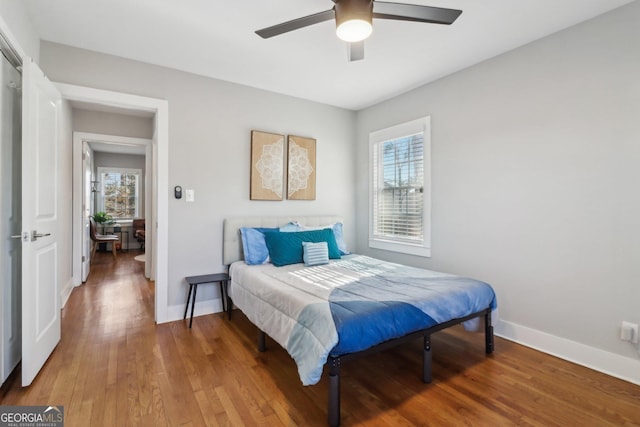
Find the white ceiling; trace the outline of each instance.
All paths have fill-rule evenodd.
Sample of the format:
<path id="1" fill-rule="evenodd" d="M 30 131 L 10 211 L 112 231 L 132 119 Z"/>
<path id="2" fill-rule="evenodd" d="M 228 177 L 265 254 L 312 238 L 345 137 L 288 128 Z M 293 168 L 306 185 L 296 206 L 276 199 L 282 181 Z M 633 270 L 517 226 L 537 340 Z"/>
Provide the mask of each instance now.
<path id="1" fill-rule="evenodd" d="M 633 0 L 403 0 L 407 3 L 460 9 L 464 12 L 452 26 L 374 19 L 374 33 L 365 43 L 365 60 L 348 63 L 345 43 L 336 39 L 334 22 L 330 21 L 265 40 L 254 34 L 255 30 L 332 8 L 334 3 L 327 0 L 25 0 L 35 27 L 41 39 L 110 54 L 277 92 L 349 109 L 357 110 L 371 105 L 608 11 Z"/>

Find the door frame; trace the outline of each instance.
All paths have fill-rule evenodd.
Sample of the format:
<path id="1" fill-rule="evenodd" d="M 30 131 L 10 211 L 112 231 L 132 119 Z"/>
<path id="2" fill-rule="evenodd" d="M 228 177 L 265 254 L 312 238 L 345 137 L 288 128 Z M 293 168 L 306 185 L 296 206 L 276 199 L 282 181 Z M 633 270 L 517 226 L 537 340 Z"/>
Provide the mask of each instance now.
<path id="1" fill-rule="evenodd" d="M 155 323 L 162 323 L 170 321 L 168 317 L 168 209 L 169 193 L 165 191 L 168 187 L 168 101 L 159 99 L 79 86 L 60 83 L 54 83 L 60 91 L 64 101 L 72 101 L 127 110 L 148 112 L 154 116 L 154 133 L 151 146 L 147 150 L 147 163 L 151 162 L 152 176 L 150 183 L 151 216 L 155 222 L 148 224 L 147 231 L 149 235 L 146 244 L 152 244 L 152 250 L 150 278 L 155 281 Z M 82 208 L 81 199 L 82 195 L 81 148 L 79 154 L 80 165 L 76 157 L 76 150 L 74 149 L 73 201 L 74 199 L 72 235 L 73 258 L 72 279 L 74 286 L 81 285 L 82 234 L 81 229 Z"/>
<path id="2" fill-rule="evenodd" d="M 151 139 L 110 135 L 84 132 L 73 131 L 73 184 L 74 188 L 73 207 L 73 217 L 74 243 L 76 239 L 76 225 L 85 232 L 88 226 L 87 218 L 84 218 L 85 212 L 83 205 L 86 197 L 87 185 L 84 167 L 85 158 L 84 157 L 85 143 L 90 146 L 91 142 L 98 142 L 108 144 L 136 145 L 144 147 L 145 164 L 144 187 L 144 200 L 142 201 L 147 222 L 153 224 L 155 219 L 153 215 L 151 185 L 155 180 L 155 173 L 152 162 L 147 161 L 152 158 L 153 143 Z M 73 246 L 73 276 L 76 277 L 76 260 L 80 260 L 80 280 L 84 279 L 82 264 L 89 261 L 83 261 L 82 257 L 87 255 L 86 243 L 89 236 L 78 232 L 79 244 Z M 149 258 L 149 262 L 145 262 L 145 277 L 154 280 L 153 252 L 156 245 L 148 244 L 146 254 Z M 80 186 L 80 199 L 75 198 L 77 190 L 76 186 Z M 75 282 L 73 286 L 80 286 Z"/>
<path id="3" fill-rule="evenodd" d="M 20 300 L 21 290 L 21 263 L 22 243 L 20 239 L 12 239 L 11 235 L 21 234 L 21 197 L 16 197 L 21 191 L 21 167 L 16 167 L 21 161 L 21 147 L 22 112 L 20 108 L 14 110 L 19 116 L 19 123 L 11 123 L 10 140 L 0 141 L 0 188 L 11 190 L 2 192 L 0 206 L 0 238 L 0 376 L 0 384 L 4 383 L 21 359 L 21 325 L 22 321 Z M 4 85 L 9 82 L 4 79 L 5 65 L 0 63 L 0 81 L 3 85 L 0 89 L 0 101 L 4 102 L 2 91 L 9 93 L 13 91 L 16 102 L 22 104 L 21 94 L 16 90 Z M 22 76 L 13 62 L 1 57 L 0 62 L 5 62 L 15 69 L 16 76 L 9 77 L 14 77 L 22 85 Z M 7 124 L 0 123 L 0 129 Z"/>
<path id="4" fill-rule="evenodd" d="M 90 272 L 91 253 L 90 234 L 90 221 L 87 214 L 91 209 L 93 182 L 93 169 L 94 165 L 93 158 L 93 153 L 87 141 L 80 141 L 82 153 L 81 167 L 82 179 L 81 199 L 82 209 L 81 216 L 82 232 L 80 233 L 81 243 L 81 279 L 83 283 L 86 281 Z M 78 143 L 76 140 L 76 132 L 73 132 L 73 137 L 72 150 L 73 154 L 72 159 L 72 169 L 76 167 L 76 155 L 77 149 L 75 148 Z M 75 209 L 75 204 L 72 208 L 72 216 Z M 72 253 L 72 260 L 77 258 Z M 72 185 L 76 182 L 72 178 Z M 75 175 L 75 169 L 71 172 Z M 73 217 L 72 219 L 72 227 L 73 225 Z M 74 250 L 72 244 L 72 251 Z M 74 235 L 72 230 L 72 236 Z"/>

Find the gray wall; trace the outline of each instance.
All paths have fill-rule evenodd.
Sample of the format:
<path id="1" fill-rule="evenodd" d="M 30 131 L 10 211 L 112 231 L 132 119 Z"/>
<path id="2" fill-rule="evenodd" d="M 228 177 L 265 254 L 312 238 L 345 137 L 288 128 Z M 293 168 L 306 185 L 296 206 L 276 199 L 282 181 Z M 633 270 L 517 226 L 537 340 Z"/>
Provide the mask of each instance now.
<path id="1" fill-rule="evenodd" d="M 50 43 L 42 42 L 41 47 L 41 68 L 54 81 L 163 99 L 169 102 L 169 188 L 159 190 L 172 193 L 176 184 L 195 191 L 195 203 L 189 203 L 171 198 L 169 205 L 169 304 L 176 314 L 183 310 L 186 296 L 185 276 L 222 271 L 222 222 L 225 217 L 234 215 L 287 214 L 336 214 L 344 217 L 347 243 L 355 242 L 355 182 L 354 163 L 355 113 L 342 109 L 138 62 Z M 313 201 L 292 201 L 266 202 L 249 200 L 250 156 L 250 130 L 257 130 L 317 138 L 317 199 Z M 200 299 L 210 299 L 217 295 L 214 287 L 203 287 Z"/>
<path id="2" fill-rule="evenodd" d="M 357 114 L 357 251 L 418 266 L 476 277 L 493 284 L 497 290 L 502 331 L 520 325 L 573 342 L 638 359 L 634 347 L 617 339 L 622 319 L 640 324 L 640 190 L 640 3 L 636 2 L 606 15 L 548 37 L 362 111 Z M 409 257 L 367 248 L 368 200 L 368 132 L 430 114 L 432 126 L 433 237 L 431 258 Z"/>
<path id="3" fill-rule="evenodd" d="M 83 132 L 148 139 L 152 139 L 154 130 L 153 118 L 147 117 L 143 117 L 107 112 L 86 110 L 77 108 L 73 108 L 73 123 L 74 131 Z"/>

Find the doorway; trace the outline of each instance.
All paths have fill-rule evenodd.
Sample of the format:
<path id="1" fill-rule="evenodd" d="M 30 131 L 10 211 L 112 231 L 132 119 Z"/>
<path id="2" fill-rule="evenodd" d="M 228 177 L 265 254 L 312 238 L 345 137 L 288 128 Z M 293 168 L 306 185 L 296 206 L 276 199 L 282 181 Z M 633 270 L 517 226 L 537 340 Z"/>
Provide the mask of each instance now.
<path id="1" fill-rule="evenodd" d="M 152 194 L 151 185 L 153 173 L 152 154 L 153 140 L 149 139 L 80 132 L 73 132 L 73 149 L 75 153 L 80 152 L 82 184 L 81 202 L 81 228 L 78 232 L 81 236 L 81 281 L 86 282 L 90 268 L 90 248 L 92 244 L 89 231 L 89 219 L 95 212 L 107 210 L 100 205 L 101 197 L 105 188 L 103 178 L 100 174 L 101 169 L 121 170 L 126 169 L 136 171 L 136 191 L 140 197 L 134 201 L 135 207 L 133 216 L 123 219 L 113 218 L 119 221 L 117 225 L 125 232 L 120 231 L 122 249 L 129 249 L 134 238 L 131 228 L 133 217 L 143 217 L 149 223 L 153 223 Z M 145 262 L 144 274 L 146 278 L 154 280 L 152 262 Z M 152 261 L 154 245 L 149 245 L 145 254 Z M 102 112 L 95 116 L 99 120 L 103 118 L 109 119 L 109 116 L 101 116 Z"/>
<path id="2" fill-rule="evenodd" d="M 171 320 L 168 316 L 168 192 L 158 190 L 168 188 L 168 101 L 60 83 L 56 85 L 65 101 L 79 103 L 96 108 L 133 114 L 150 113 L 153 118 L 153 136 L 146 157 L 146 162 L 151 164 L 151 175 L 149 180 L 150 208 L 148 212 L 153 219 L 153 223 L 147 225 L 146 248 L 151 250 L 151 255 L 147 261 L 150 265 L 150 278 L 155 281 L 155 323 L 163 323 Z M 73 272 L 73 286 L 79 286 L 82 282 L 82 181 L 82 148 L 73 151 L 73 246 L 72 268 Z"/>

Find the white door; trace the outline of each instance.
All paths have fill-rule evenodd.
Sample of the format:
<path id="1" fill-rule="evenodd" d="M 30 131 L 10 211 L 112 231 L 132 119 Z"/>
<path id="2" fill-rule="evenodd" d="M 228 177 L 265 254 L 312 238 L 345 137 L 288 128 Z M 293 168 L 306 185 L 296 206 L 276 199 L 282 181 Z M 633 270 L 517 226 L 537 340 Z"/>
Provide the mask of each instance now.
<path id="1" fill-rule="evenodd" d="M 23 65 L 22 186 L 22 387 L 31 383 L 59 341 L 61 333 L 60 308 L 60 296 L 58 282 L 58 255 L 57 232 L 59 219 L 57 215 L 58 192 L 58 156 L 57 152 L 59 133 L 61 94 L 30 59 L 26 58 Z"/>
<path id="2" fill-rule="evenodd" d="M 90 271 L 90 255 L 91 251 L 90 224 L 91 205 L 93 202 L 92 195 L 94 195 L 92 181 L 92 151 L 90 150 L 87 142 L 83 140 L 82 144 L 83 156 L 82 154 L 83 171 L 83 180 L 82 189 L 83 193 L 82 210 L 82 282 L 86 282 Z"/>

